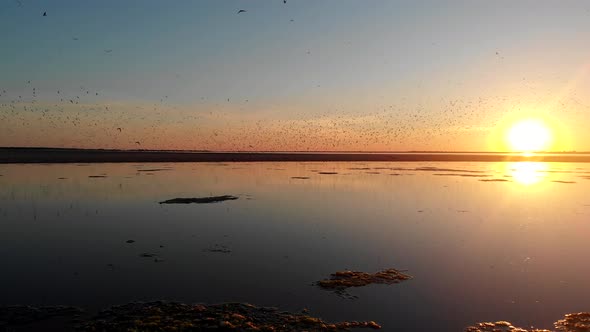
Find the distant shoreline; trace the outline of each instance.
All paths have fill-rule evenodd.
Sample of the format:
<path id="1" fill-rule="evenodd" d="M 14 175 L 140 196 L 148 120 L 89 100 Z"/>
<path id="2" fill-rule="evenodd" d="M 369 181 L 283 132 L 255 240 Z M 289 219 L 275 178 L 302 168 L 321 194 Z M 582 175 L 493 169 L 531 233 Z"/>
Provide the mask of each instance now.
<path id="1" fill-rule="evenodd" d="M 513 162 L 524 161 L 547 162 L 578 162 L 583 163 L 590 162 L 590 154 L 584 153 L 552 153 L 527 156 L 509 153 L 464 152 L 397 152 L 393 153 L 379 152 L 214 152 L 192 151 L 160 151 L 138 150 L 98 150 L 51 148 L 0 148 L 0 164 L 17 163 L 96 163 L 151 162 L 372 162 L 482 162 Z"/>

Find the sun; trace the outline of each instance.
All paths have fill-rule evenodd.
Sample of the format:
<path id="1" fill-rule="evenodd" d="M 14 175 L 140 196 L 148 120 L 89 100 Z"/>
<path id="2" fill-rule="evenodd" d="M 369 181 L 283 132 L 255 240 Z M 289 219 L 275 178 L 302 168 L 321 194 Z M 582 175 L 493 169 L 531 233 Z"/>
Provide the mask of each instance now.
<path id="1" fill-rule="evenodd" d="M 507 138 L 512 150 L 516 152 L 530 153 L 538 151 L 545 151 L 549 146 L 552 139 L 552 134 L 550 129 L 543 121 L 536 119 L 527 119 L 516 123 L 509 130 Z"/>

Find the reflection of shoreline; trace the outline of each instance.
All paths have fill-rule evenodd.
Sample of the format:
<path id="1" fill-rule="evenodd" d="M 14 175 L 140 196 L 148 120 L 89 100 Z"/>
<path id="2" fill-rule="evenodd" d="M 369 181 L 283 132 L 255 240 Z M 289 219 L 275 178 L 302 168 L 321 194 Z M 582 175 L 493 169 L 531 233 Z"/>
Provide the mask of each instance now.
<path id="1" fill-rule="evenodd" d="M 531 162 L 590 162 L 590 154 L 546 154 L 527 156 L 519 154 L 477 153 L 342 153 L 260 152 L 207 152 L 153 151 L 92 150 L 74 149 L 45 149 L 23 148 L 0 148 L 0 163 L 80 163 L 123 162 L 257 162 L 272 161 L 276 162 L 287 161 L 305 162 L 310 161 L 324 162 L 337 161 L 395 161 L 450 162 L 454 161 L 469 162 L 518 162 L 522 161 Z"/>

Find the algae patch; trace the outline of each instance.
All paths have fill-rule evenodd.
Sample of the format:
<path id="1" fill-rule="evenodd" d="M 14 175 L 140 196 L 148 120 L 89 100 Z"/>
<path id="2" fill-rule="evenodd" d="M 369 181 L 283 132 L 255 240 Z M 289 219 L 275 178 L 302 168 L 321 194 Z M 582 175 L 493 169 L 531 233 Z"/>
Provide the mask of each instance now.
<path id="1" fill-rule="evenodd" d="M 204 331 L 208 330 L 227 331 L 347 331 L 353 328 L 364 328 L 381 329 L 380 325 L 372 321 L 362 322 L 348 322 L 330 323 L 303 313 L 282 312 L 275 308 L 257 307 L 253 305 L 240 303 L 230 303 L 210 305 L 198 304 L 193 305 L 158 301 L 149 303 L 131 303 L 113 307 L 100 313 L 95 317 L 80 326 L 78 330 L 85 331 Z"/>
<path id="2" fill-rule="evenodd" d="M 331 274 L 330 278 L 322 280 L 317 282 L 317 285 L 322 288 L 332 290 L 342 291 L 348 288 L 365 286 L 371 284 L 386 284 L 390 285 L 399 283 L 403 281 L 411 279 L 413 277 L 393 268 L 373 273 L 373 274 L 365 272 L 345 270 L 347 271 L 341 271 Z"/>
<path id="3" fill-rule="evenodd" d="M 562 319 L 554 323 L 555 332 L 585 332 L 590 331 L 590 312 L 581 312 L 579 313 L 574 313 L 568 314 Z M 496 322 L 489 322 L 479 323 L 473 326 L 470 326 L 465 329 L 465 332 L 553 332 L 550 330 L 530 328 L 530 329 L 522 328 L 513 326 L 510 322 L 504 321 L 500 321 Z"/>

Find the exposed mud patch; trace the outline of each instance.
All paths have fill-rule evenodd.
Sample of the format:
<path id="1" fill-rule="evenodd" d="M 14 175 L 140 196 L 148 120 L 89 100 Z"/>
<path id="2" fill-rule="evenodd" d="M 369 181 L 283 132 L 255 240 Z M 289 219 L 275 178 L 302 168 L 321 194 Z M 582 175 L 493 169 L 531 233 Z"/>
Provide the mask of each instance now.
<path id="1" fill-rule="evenodd" d="M 220 196 L 203 197 L 197 198 L 176 198 L 160 202 L 158 204 L 189 204 L 193 203 L 200 204 L 216 203 L 231 200 L 237 200 L 238 197 L 230 195 L 224 195 Z"/>
<path id="2" fill-rule="evenodd" d="M 505 179 L 501 179 L 496 178 L 492 179 L 481 179 L 478 181 L 487 182 L 510 182 L 512 181 Z"/>
<path id="3" fill-rule="evenodd" d="M 555 330 L 535 329 L 534 328 L 530 329 L 522 328 L 513 326 L 510 322 L 504 321 L 479 323 L 476 325 L 465 328 L 465 332 L 586 332 L 590 331 L 590 312 L 582 312 L 580 313 L 574 313 L 568 314 L 562 319 L 554 323 Z"/>
<path id="4" fill-rule="evenodd" d="M 410 275 L 405 274 L 401 271 L 394 269 L 389 269 L 380 271 L 373 274 L 365 272 L 345 270 L 346 271 L 341 271 L 331 274 L 330 278 L 316 282 L 318 286 L 325 289 L 336 290 L 344 290 L 351 287 L 360 287 L 372 284 L 396 284 L 412 278 Z"/>
<path id="5" fill-rule="evenodd" d="M 362 322 L 350 322 L 330 323 L 303 313 L 293 313 L 280 311 L 276 308 L 257 307 L 249 304 L 233 303 L 210 305 L 199 304 L 193 305 L 178 303 L 152 302 L 150 303 L 133 303 L 113 307 L 100 313 L 95 317 L 80 326 L 79 331 L 207 331 L 211 330 L 220 331 L 337 331 L 347 331 L 353 328 L 364 328 L 381 329 L 380 325 L 372 321 Z"/>

